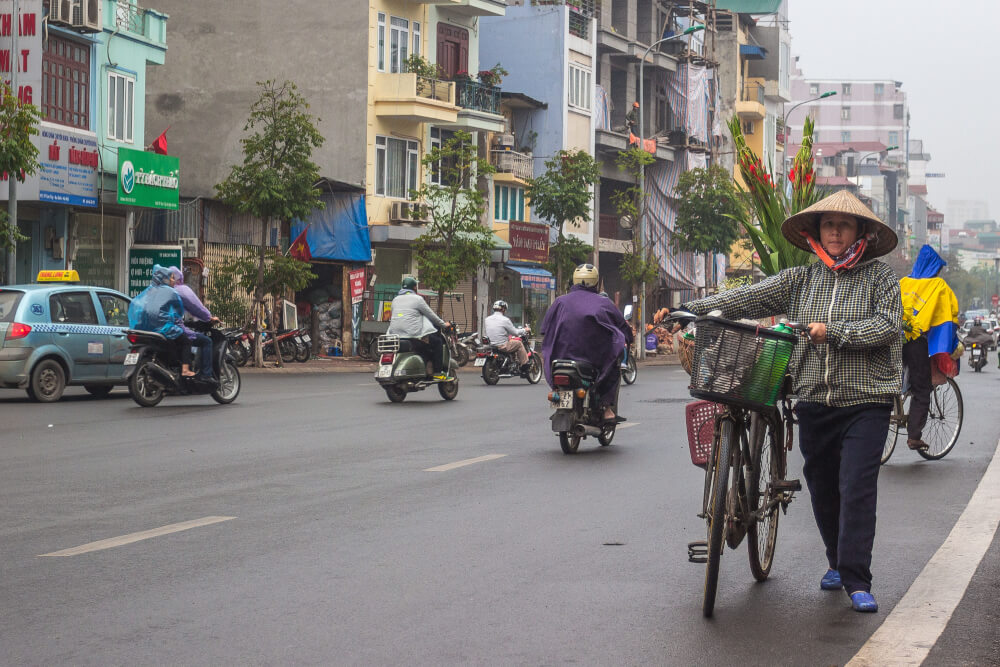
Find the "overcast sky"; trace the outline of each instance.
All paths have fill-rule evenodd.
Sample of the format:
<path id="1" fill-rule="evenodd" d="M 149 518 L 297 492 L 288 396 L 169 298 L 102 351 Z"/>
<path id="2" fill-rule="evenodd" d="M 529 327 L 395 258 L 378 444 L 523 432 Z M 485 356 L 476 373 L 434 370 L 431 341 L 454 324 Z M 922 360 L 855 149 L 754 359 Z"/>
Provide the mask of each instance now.
<path id="1" fill-rule="evenodd" d="M 920 0 L 788 0 L 792 54 L 800 56 L 799 65 L 805 78 L 891 79 L 903 82 L 911 114 L 910 139 L 923 139 L 925 152 L 933 156 L 927 171 L 946 173 L 946 179 L 928 179 L 928 202 L 942 212 L 946 212 L 948 199 L 975 199 L 988 201 L 990 218 L 1000 218 L 1000 183 L 997 179 L 1000 161 L 1000 33 L 1000 0 L 966 0 L 961 3 Z"/>

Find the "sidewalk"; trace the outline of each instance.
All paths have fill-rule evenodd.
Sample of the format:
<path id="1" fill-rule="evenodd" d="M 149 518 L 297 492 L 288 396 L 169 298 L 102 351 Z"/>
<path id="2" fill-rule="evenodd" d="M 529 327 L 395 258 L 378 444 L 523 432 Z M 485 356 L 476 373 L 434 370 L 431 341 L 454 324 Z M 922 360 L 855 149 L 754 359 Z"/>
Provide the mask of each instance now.
<path id="1" fill-rule="evenodd" d="M 316 357 L 305 363 L 287 362 L 280 368 L 274 366 L 273 362 L 265 362 L 265 368 L 258 368 L 247 365 L 239 369 L 242 374 L 290 374 L 323 373 L 374 373 L 376 363 L 357 357 Z M 656 355 L 638 363 L 639 367 L 679 365 L 677 355 Z M 464 367 L 460 368 L 460 372 L 481 373 L 480 369 L 470 363 Z"/>

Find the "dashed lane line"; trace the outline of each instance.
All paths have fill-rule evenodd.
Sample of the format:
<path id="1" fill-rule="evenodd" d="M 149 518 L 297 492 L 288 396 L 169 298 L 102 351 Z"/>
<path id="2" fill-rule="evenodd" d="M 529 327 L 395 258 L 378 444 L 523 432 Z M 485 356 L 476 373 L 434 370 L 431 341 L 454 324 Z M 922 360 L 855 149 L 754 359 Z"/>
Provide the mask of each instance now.
<path id="1" fill-rule="evenodd" d="M 642 424 L 638 422 L 628 422 L 626 423 L 622 423 L 617 426 L 616 430 L 620 430 L 630 428 Z"/>
<path id="2" fill-rule="evenodd" d="M 458 468 L 474 464 L 498 459 L 507 456 L 506 454 L 491 454 L 482 456 L 459 461 L 430 468 L 423 470 L 426 472 L 440 472 L 449 471 Z"/>
<path id="3" fill-rule="evenodd" d="M 892 665 L 921 665 L 947 625 L 955 609 L 963 597 L 971 579 L 991 544 L 1000 519 L 1000 441 L 992 459 L 970 501 L 945 541 L 924 568 L 897 605 L 849 663 L 847 667 L 868 667 Z"/>
<path id="4" fill-rule="evenodd" d="M 113 548 L 156 537 L 235 519 L 237 517 L 223 516 L 209 516 L 198 519 L 167 525 L 152 529 L 89 543 L 75 547 L 40 555 L 39 557 L 58 557 L 73 556 L 91 552 Z"/>

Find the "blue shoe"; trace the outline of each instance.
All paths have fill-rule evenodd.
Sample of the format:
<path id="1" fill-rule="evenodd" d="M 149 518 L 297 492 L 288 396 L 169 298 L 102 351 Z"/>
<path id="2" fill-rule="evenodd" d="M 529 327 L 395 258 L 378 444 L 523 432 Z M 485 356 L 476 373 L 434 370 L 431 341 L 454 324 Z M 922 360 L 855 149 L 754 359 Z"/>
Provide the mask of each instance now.
<path id="1" fill-rule="evenodd" d="M 830 568 L 821 580 L 820 588 L 824 590 L 840 590 L 843 586 L 841 577 L 838 571 Z"/>
<path id="2" fill-rule="evenodd" d="M 878 604 L 870 592 L 864 591 L 858 591 L 850 594 L 853 610 L 860 612 L 873 613 L 878 611 Z"/>

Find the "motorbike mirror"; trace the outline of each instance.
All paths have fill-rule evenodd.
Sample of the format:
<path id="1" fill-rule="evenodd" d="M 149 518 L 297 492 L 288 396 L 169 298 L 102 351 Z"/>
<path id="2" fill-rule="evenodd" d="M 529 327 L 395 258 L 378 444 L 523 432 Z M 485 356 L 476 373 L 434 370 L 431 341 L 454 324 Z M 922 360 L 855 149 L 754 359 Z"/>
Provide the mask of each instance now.
<path id="1" fill-rule="evenodd" d="M 633 311 L 633 307 L 630 303 L 624 307 L 623 316 L 624 314 L 624 319 L 629 320 L 631 319 Z"/>

